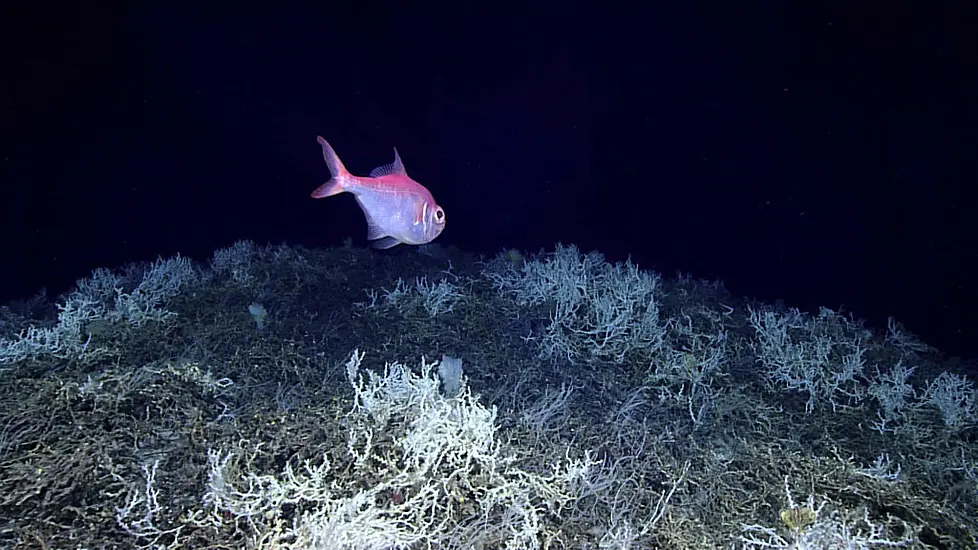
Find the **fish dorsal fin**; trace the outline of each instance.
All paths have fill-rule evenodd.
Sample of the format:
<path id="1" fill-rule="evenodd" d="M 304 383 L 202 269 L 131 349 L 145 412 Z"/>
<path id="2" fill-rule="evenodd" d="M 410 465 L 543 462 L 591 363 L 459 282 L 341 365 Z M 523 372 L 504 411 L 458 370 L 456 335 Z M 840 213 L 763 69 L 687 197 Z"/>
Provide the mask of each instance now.
<path id="1" fill-rule="evenodd" d="M 395 146 L 394 151 L 395 158 L 393 163 L 377 167 L 370 172 L 370 177 L 379 177 L 387 175 L 396 174 L 407 176 L 407 173 Z"/>

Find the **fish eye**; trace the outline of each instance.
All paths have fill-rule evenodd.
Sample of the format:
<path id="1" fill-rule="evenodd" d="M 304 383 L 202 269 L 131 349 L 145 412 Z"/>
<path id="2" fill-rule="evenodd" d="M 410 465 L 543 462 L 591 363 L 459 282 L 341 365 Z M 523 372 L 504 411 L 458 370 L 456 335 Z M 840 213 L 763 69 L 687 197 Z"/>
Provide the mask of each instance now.
<path id="1" fill-rule="evenodd" d="M 434 214 L 435 216 L 435 221 L 440 222 L 444 221 L 445 215 L 443 210 L 441 207 L 437 207 Z"/>

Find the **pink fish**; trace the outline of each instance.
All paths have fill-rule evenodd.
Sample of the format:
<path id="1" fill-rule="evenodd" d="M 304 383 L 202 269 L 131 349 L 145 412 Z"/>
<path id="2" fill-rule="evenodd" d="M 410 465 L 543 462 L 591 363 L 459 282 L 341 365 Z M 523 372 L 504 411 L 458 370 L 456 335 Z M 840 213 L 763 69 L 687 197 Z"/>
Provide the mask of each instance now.
<path id="1" fill-rule="evenodd" d="M 429 190 L 409 177 L 395 147 L 395 162 L 373 169 L 368 177 L 357 177 L 348 172 L 328 142 L 322 137 L 317 137 L 332 178 L 312 192 L 312 198 L 323 198 L 346 192 L 352 193 L 363 211 L 367 222 L 367 237 L 375 248 L 386 249 L 402 243 L 416 245 L 428 243 L 435 239 L 443 230 L 446 222 L 444 210 L 438 206 Z"/>

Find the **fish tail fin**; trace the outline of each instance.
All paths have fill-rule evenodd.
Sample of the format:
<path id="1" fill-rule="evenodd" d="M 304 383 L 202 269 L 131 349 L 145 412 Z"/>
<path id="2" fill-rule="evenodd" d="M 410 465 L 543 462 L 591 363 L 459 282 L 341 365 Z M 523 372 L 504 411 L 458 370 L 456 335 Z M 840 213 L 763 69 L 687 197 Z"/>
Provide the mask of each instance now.
<path id="1" fill-rule="evenodd" d="M 314 198 L 322 198 L 332 196 L 347 191 L 346 186 L 355 180 L 355 176 L 352 176 L 347 170 L 329 143 L 322 137 L 318 135 L 317 140 L 322 148 L 324 161 L 327 165 L 332 177 L 325 183 L 314 190 L 311 195 Z"/>

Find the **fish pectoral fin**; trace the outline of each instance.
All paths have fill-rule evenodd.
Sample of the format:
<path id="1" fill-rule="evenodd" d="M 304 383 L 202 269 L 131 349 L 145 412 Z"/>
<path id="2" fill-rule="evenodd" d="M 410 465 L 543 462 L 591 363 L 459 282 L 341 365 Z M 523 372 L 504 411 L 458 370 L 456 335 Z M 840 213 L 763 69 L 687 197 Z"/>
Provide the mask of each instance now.
<path id="1" fill-rule="evenodd" d="M 371 246 L 376 249 L 389 249 L 402 243 L 394 237 L 386 236 L 375 240 L 371 241 Z"/>
<path id="2" fill-rule="evenodd" d="M 428 207 L 427 202 L 422 200 L 418 202 L 415 206 L 415 212 L 413 222 L 414 226 L 424 223 L 426 218 L 427 208 Z"/>

